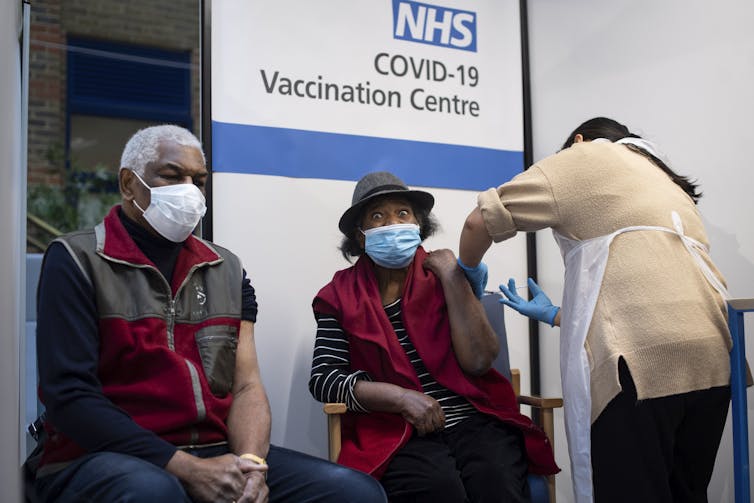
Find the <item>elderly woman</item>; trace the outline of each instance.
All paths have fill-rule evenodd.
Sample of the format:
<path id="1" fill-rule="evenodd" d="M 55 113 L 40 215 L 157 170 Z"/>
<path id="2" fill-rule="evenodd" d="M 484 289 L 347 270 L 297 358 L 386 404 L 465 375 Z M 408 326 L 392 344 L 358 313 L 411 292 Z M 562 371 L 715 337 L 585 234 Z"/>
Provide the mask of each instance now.
<path id="1" fill-rule="evenodd" d="M 312 304 L 318 327 L 309 386 L 314 398 L 323 402 L 344 402 L 349 410 L 344 417 L 340 463 L 369 473 L 380 480 L 392 502 L 528 501 L 527 471 L 549 474 L 558 471 L 544 433 L 519 413 L 510 383 L 490 366 L 498 351 L 498 342 L 482 308 L 451 251 L 442 249 L 428 254 L 419 244 L 437 229 L 430 212 L 435 200 L 428 192 L 411 190 L 392 173 L 378 172 L 365 175 L 355 187 L 352 203 L 340 219 L 339 227 L 345 236 L 340 248 L 345 258 L 359 257 L 354 265 L 336 273 L 332 281 L 320 290 Z"/>

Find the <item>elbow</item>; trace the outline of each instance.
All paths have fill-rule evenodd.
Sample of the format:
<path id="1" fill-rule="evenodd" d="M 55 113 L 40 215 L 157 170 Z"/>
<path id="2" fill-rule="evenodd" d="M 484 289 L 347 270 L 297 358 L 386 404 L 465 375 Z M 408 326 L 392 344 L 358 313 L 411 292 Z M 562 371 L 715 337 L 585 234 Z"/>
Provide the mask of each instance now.
<path id="1" fill-rule="evenodd" d="M 485 374 L 492 368 L 493 364 L 499 353 L 499 341 L 494 337 L 490 339 L 489 346 L 484 350 L 477 351 L 469 362 L 463 366 L 465 372 L 470 375 L 478 377 Z"/>
<path id="2" fill-rule="evenodd" d="M 471 375 L 469 376 L 479 377 L 485 374 L 492 367 L 490 366 L 479 366 L 468 370 L 466 370 L 466 374 Z"/>
<path id="3" fill-rule="evenodd" d="M 326 402 L 321 395 L 321 390 L 316 384 L 319 378 L 313 375 L 312 375 L 309 380 L 308 386 L 311 396 L 316 400 L 320 402 Z"/>
<path id="4" fill-rule="evenodd" d="M 488 232 L 480 210 L 476 208 L 469 214 L 464 223 L 459 244 L 459 257 L 464 264 L 470 267 L 475 267 L 481 260 L 484 254 L 493 241 Z"/>
<path id="5" fill-rule="evenodd" d="M 488 372 L 492 367 L 492 360 L 482 361 L 481 360 L 471 365 L 465 366 L 464 369 L 465 373 L 472 376 L 477 377 L 481 376 Z"/>
<path id="6" fill-rule="evenodd" d="M 485 235 L 487 232 L 483 217 L 480 208 L 475 208 L 467 217 L 464 224 L 463 229 L 468 232 L 475 234 L 476 233 L 484 232 Z"/>
<path id="7" fill-rule="evenodd" d="M 488 351 L 478 355 L 469 362 L 462 366 L 463 369 L 466 374 L 477 377 L 486 374 L 491 369 L 498 352 L 497 350 L 493 351 Z"/>
<path id="8" fill-rule="evenodd" d="M 488 372 L 491 368 L 500 351 L 500 342 L 496 334 L 485 318 L 483 318 L 483 324 L 477 327 L 474 333 L 480 337 L 476 338 L 473 344 L 463 347 L 463 351 L 459 345 L 458 350 L 456 353 L 457 360 L 462 369 L 466 374 L 474 376 L 480 376 Z M 464 339 L 470 338 L 470 334 L 466 332 Z"/>

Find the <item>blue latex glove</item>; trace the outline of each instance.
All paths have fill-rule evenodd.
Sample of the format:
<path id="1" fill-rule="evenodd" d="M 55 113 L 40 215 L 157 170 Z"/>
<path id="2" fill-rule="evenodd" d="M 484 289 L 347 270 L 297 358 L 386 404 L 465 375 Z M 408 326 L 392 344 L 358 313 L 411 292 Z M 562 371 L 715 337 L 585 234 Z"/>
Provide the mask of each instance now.
<path id="1" fill-rule="evenodd" d="M 488 277 L 488 268 L 485 263 L 481 262 L 475 267 L 472 268 L 467 266 L 461 262 L 460 258 L 457 259 L 458 264 L 464 272 L 471 286 L 473 292 L 477 298 L 481 298 L 487 285 Z"/>
<path id="2" fill-rule="evenodd" d="M 540 288 L 533 279 L 528 278 L 528 288 L 534 299 L 528 301 L 521 297 L 516 292 L 516 287 L 515 280 L 510 278 L 507 287 L 502 284 L 499 287 L 501 291 L 507 298 L 500 299 L 499 302 L 508 306 L 528 317 L 554 326 L 554 320 L 561 307 L 554 306 L 549 298 Z"/>

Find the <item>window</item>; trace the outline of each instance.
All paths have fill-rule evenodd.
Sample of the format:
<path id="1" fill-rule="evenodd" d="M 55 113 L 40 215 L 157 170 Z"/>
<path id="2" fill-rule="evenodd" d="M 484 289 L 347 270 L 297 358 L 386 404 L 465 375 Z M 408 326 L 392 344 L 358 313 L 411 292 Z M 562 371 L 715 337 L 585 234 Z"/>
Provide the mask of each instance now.
<path id="1" fill-rule="evenodd" d="M 92 226 L 100 221 L 111 205 L 119 201 L 117 174 L 121 152 L 128 138 L 137 130 L 154 124 L 171 123 L 191 129 L 198 123 L 199 99 L 199 4 L 198 0 L 152 1 L 134 0 L 114 10 L 112 4 L 91 0 L 80 0 L 74 3 L 39 0 L 32 3 L 29 108 L 28 251 L 42 251 L 55 234 Z"/>

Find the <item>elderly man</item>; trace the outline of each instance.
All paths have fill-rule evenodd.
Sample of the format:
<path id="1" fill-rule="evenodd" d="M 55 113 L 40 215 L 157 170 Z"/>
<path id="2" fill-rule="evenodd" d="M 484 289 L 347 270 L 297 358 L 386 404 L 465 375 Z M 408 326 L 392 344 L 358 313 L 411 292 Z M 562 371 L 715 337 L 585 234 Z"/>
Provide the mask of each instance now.
<path id="1" fill-rule="evenodd" d="M 154 126 L 135 133 L 124 149 L 119 177 L 122 205 L 115 206 L 97 227 L 56 238 L 46 253 L 38 293 L 38 356 L 41 400 L 47 408 L 46 443 L 36 478 L 37 497 L 44 501 L 262 502 L 267 501 L 385 501 L 383 491 L 371 477 L 304 454 L 269 445 L 270 410 L 257 363 L 253 331 L 257 313 L 254 291 L 238 258 L 229 251 L 190 234 L 206 211 L 203 192 L 208 173 L 199 141 L 188 131 L 176 126 Z"/>

